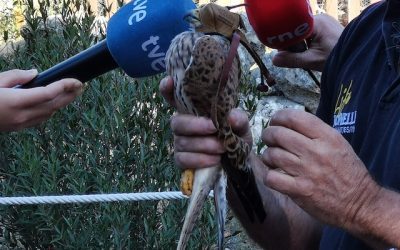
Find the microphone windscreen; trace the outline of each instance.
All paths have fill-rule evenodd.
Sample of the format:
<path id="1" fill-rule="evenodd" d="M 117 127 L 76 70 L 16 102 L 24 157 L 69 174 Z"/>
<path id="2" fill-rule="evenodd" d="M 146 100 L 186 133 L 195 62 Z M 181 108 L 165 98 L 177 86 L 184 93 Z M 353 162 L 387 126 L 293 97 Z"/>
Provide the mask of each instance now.
<path id="1" fill-rule="evenodd" d="M 184 31 L 189 30 L 189 24 L 184 20 L 184 16 L 197 7 L 192 0 L 133 0 L 122 7 L 113 15 L 109 21 L 107 29 L 107 44 L 112 56 L 119 66 L 131 77 L 144 77 L 160 73 L 165 71 L 165 55 L 172 40 L 176 35 Z"/>
<path id="2" fill-rule="evenodd" d="M 301 42 L 309 36 L 313 30 L 313 14 L 310 6 L 308 0 L 245 0 L 246 10 L 250 23 L 261 42 L 270 48 L 281 49 L 286 49 Z"/>

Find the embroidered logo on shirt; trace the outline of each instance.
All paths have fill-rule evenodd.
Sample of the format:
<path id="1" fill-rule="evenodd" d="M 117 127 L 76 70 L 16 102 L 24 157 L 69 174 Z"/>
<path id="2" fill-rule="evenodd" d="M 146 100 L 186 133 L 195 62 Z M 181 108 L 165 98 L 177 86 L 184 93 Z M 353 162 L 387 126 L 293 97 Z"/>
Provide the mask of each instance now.
<path id="1" fill-rule="evenodd" d="M 347 87 L 342 84 L 341 84 L 338 98 L 336 102 L 334 113 L 334 120 L 333 127 L 342 134 L 350 134 L 354 133 L 356 128 L 355 126 L 357 115 L 357 111 L 345 112 L 343 112 L 343 111 L 348 103 L 350 102 L 352 93 L 351 89 L 353 81 L 351 81 L 349 85 Z"/>

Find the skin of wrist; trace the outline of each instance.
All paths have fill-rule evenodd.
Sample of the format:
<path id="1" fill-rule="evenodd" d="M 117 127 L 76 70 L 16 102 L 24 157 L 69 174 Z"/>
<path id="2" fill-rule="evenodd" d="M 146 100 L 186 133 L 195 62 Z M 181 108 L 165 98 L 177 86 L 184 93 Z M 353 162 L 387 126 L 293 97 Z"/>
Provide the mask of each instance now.
<path id="1" fill-rule="evenodd" d="M 345 218 L 343 227 L 349 231 L 358 234 L 365 234 L 366 227 L 369 223 L 369 218 L 372 214 L 371 213 L 375 204 L 379 198 L 379 195 L 381 191 L 381 187 L 374 181 L 368 173 L 365 173 L 364 177 L 360 181 L 357 186 L 357 190 L 346 208 Z"/>
<path id="2" fill-rule="evenodd" d="M 356 205 L 353 206 L 357 208 L 344 226 L 344 228 L 361 239 L 362 239 L 369 245 L 377 249 L 389 249 L 395 247 L 400 247 L 399 230 L 400 230 L 399 215 L 400 201 L 399 194 L 384 188 L 378 184 L 368 175 L 362 183 L 361 182 L 360 188 L 362 191 Z"/>

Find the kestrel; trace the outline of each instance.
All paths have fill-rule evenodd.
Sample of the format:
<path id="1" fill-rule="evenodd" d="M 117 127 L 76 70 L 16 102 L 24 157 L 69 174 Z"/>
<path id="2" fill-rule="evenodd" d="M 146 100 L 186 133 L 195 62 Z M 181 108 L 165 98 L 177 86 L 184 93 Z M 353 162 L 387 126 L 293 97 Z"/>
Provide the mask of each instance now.
<path id="1" fill-rule="evenodd" d="M 187 242 L 204 203 L 211 190 L 214 190 L 214 198 L 218 224 L 218 248 L 223 249 L 224 227 L 227 207 L 226 192 L 227 185 L 237 194 L 250 221 L 255 221 L 255 217 L 261 223 L 266 215 L 255 181 L 254 175 L 251 169 L 247 164 L 247 157 L 250 151 L 250 146 L 234 133 L 227 119 L 230 111 L 238 105 L 238 89 L 241 77 L 241 67 L 239 58 L 236 52 L 232 56 L 231 47 L 231 41 L 222 35 L 207 34 L 194 31 L 187 31 L 176 36 L 171 43 L 165 57 L 167 73 L 174 79 L 174 97 L 178 112 L 182 114 L 189 114 L 211 118 L 218 131 L 217 136 L 222 141 L 227 153 L 223 154 L 221 164 L 207 168 L 199 169 L 188 169 L 183 172 L 181 182 L 181 188 L 183 193 L 190 196 L 189 204 L 177 249 L 185 249 Z"/>

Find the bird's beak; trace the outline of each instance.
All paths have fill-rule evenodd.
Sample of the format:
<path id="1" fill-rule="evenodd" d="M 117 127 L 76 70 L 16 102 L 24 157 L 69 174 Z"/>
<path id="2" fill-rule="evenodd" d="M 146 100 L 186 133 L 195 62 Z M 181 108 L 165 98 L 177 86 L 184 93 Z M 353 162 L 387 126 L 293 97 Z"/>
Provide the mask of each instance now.
<path id="1" fill-rule="evenodd" d="M 202 24 L 200 17 L 200 13 L 199 9 L 194 9 L 190 11 L 184 16 L 184 20 L 186 21 L 194 27 L 192 28 L 197 28 L 201 26 Z"/>

